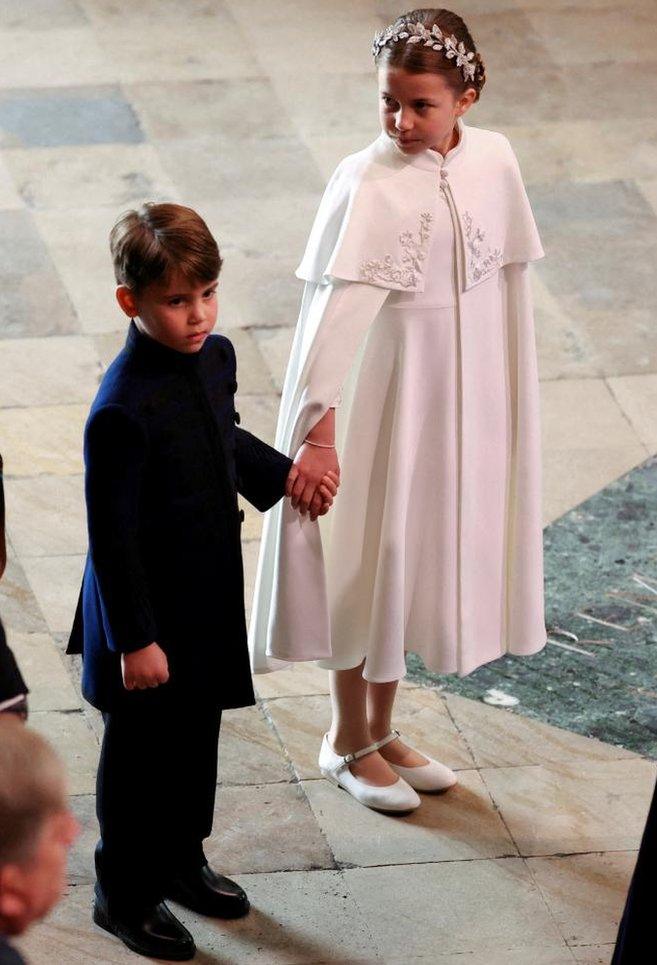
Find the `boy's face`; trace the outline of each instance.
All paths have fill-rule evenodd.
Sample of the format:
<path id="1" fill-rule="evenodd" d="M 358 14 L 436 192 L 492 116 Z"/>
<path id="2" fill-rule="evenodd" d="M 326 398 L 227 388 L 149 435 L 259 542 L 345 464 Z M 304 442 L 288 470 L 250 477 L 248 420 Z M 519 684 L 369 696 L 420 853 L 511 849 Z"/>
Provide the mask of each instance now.
<path id="1" fill-rule="evenodd" d="M 6 865 L 0 868 L 0 933 L 14 935 L 22 933 L 31 923 L 45 916 L 63 895 L 66 885 L 67 854 L 80 829 L 76 820 L 68 808 L 47 817 L 42 826 L 34 853 L 26 863 Z"/>
<path id="2" fill-rule="evenodd" d="M 137 294 L 125 286 L 119 286 L 116 293 L 118 302 L 125 313 L 132 318 L 138 318 L 138 327 L 148 336 L 174 350 L 188 354 L 198 352 L 216 324 L 218 307 L 217 298 L 217 280 L 202 283 L 188 280 L 183 274 L 175 273 L 165 283 L 153 283 Z"/>

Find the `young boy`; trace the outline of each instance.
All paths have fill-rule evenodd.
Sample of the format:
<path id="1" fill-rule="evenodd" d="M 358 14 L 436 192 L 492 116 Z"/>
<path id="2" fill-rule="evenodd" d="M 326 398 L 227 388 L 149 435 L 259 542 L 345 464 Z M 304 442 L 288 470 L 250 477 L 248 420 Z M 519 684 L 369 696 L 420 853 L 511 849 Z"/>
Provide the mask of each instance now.
<path id="1" fill-rule="evenodd" d="M 59 900 L 65 890 L 67 853 L 78 832 L 77 822 L 68 807 L 64 769 L 59 759 L 48 743 L 37 733 L 22 725 L 16 716 L 8 714 L 0 718 L 0 965 L 22 965 L 23 959 L 4 937 L 22 934 L 31 923 L 43 917 Z"/>
<path id="2" fill-rule="evenodd" d="M 217 318 L 217 280 L 221 265 L 219 250 L 204 221 L 193 210 L 174 204 L 149 204 L 120 218 L 110 236 L 120 306 L 131 320 L 126 346 L 105 373 L 84 431 L 89 551 L 69 652 L 83 652 L 83 694 L 104 714 L 105 729 L 97 781 L 97 807 L 101 836 L 96 851 L 97 881 L 93 920 L 140 954 L 170 960 L 188 960 L 196 953 L 193 938 L 163 903 L 166 897 L 202 914 L 228 918 L 244 915 L 250 907 L 245 892 L 235 883 L 210 869 L 201 842 L 211 833 L 217 775 L 217 743 L 222 709 L 254 704 L 246 640 L 238 492 L 263 512 L 283 497 L 292 461 L 241 428 L 234 407 L 236 364 L 233 346 L 227 338 L 210 334 Z M 337 487 L 327 478 L 313 507 L 315 514 L 328 508 Z"/>

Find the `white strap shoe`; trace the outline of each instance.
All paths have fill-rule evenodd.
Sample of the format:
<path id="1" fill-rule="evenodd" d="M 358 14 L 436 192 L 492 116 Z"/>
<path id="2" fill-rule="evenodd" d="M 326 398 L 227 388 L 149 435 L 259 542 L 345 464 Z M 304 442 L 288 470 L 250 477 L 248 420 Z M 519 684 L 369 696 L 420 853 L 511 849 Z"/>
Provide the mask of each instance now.
<path id="1" fill-rule="evenodd" d="M 457 775 L 445 765 L 431 758 L 422 752 L 415 751 L 427 759 L 427 764 L 410 767 L 401 766 L 388 761 L 389 767 L 417 791 L 430 792 L 438 792 L 448 789 L 457 783 Z M 381 746 L 401 736 L 398 731 L 394 730 L 380 742 Z"/>
<path id="2" fill-rule="evenodd" d="M 376 786 L 368 784 L 356 777 L 349 769 L 349 764 L 380 748 L 398 735 L 391 735 L 360 750 L 345 756 L 338 756 L 332 748 L 325 733 L 319 756 L 319 768 L 324 777 L 346 790 L 357 800 L 366 806 L 376 810 L 393 813 L 409 812 L 420 806 L 421 800 L 417 794 L 401 775 L 394 784 L 386 786 Z"/>

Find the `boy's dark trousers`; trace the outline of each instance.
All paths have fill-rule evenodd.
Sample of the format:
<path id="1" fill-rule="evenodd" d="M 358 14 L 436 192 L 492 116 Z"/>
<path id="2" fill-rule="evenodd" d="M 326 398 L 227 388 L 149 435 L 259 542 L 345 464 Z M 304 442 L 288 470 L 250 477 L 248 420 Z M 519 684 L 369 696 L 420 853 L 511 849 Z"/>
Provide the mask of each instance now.
<path id="1" fill-rule="evenodd" d="M 188 692 L 183 694 L 170 682 L 153 689 L 126 692 L 121 706 L 104 714 L 105 728 L 97 779 L 97 813 L 102 834 L 96 851 L 97 889 L 110 914 L 122 919 L 136 918 L 165 898 L 168 881 L 205 865 L 202 841 L 211 834 L 217 778 L 217 747 L 222 710 L 207 700 L 198 701 Z"/>

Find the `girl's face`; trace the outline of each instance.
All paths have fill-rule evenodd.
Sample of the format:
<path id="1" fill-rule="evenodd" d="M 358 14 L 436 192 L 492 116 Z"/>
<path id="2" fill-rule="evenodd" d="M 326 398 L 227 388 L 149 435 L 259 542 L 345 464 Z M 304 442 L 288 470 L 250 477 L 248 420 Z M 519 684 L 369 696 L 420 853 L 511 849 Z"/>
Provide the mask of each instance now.
<path id="1" fill-rule="evenodd" d="M 381 124 L 384 132 L 393 139 L 405 154 L 416 154 L 427 149 L 441 150 L 449 145 L 457 118 L 466 112 L 474 101 L 477 93 L 470 87 L 459 97 L 454 94 L 442 75 L 430 73 L 412 74 L 400 68 L 382 66 L 378 73 Z"/>

